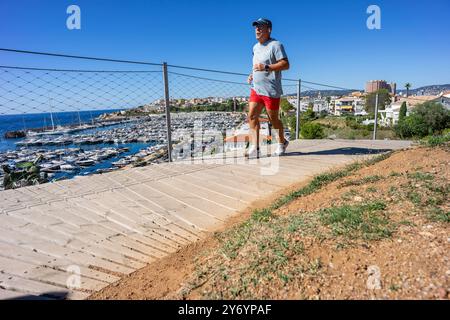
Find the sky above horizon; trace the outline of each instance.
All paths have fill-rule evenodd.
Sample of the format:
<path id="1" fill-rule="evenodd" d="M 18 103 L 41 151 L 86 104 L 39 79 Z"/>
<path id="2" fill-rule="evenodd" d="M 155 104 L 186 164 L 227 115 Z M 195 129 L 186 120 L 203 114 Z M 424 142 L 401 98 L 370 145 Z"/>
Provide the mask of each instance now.
<path id="1" fill-rule="evenodd" d="M 363 89 L 366 80 L 379 79 L 396 82 L 399 90 L 403 90 L 406 82 L 412 83 L 414 88 L 426 85 L 450 83 L 450 43 L 449 39 L 450 23 L 450 0 L 416 1 L 392 0 L 297 1 L 211 1 L 190 0 L 182 1 L 152 0 L 148 1 L 88 0 L 36 0 L 32 1 L 16 0 L 1 0 L 0 5 L 0 47 L 26 50 L 154 62 L 166 61 L 170 64 L 246 73 L 251 71 L 252 47 L 256 41 L 251 23 L 257 17 L 266 17 L 272 20 L 274 26 L 272 36 L 283 43 L 290 59 L 291 69 L 285 73 L 284 77 L 328 84 L 349 88 Z M 0 52 L 1 64 L 34 67 L 107 67 L 99 63 L 40 57 Z M 366 25 L 367 7 L 373 3 L 381 8 L 381 30 L 369 30 Z M 81 30 L 69 30 L 66 26 L 67 6 L 77 4 L 81 10 Z"/>

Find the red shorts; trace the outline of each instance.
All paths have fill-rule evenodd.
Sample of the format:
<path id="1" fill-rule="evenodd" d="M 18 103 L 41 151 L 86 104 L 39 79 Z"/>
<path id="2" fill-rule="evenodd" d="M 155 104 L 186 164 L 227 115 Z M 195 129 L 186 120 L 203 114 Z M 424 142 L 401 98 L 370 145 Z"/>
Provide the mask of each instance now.
<path id="1" fill-rule="evenodd" d="M 266 108 L 266 109 L 273 110 L 279 110 L 280 104 L 280 98 L 274 98 L 266 96 L 259 95 L 252 89 L 251 88 L 250 101 L 250 102 L 254 102 L 264 104 Z"/>

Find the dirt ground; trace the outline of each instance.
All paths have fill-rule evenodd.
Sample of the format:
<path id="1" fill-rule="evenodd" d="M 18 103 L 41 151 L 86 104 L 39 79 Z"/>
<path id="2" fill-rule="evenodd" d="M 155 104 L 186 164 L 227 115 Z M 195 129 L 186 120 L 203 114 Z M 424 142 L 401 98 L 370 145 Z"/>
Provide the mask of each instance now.
<path id="1" fill-rule="evenodd" d="M 251 218 L 254 209 L 265 208 L 282 195 L 306 186 L 310 181 L 303 182 L 252 206 L 230 221 L 225 227 L 201 241 L 192 244 L 167 257 L 153 263 L 95 294 L 89 299 L 249 299 L 450 299 L 450 226 L 449 219 L 450 205 L 448 200 L 450 152 L 447 148 L 417 148 L 395 152 L 387 159 L 360 169 L 325 186 L 316 192 L 297 198 L 273 212 L 274 216 L 267 220 L 242 227 L 243 223 Z M 260 249 L 262 243 L 266 249 Z"/>

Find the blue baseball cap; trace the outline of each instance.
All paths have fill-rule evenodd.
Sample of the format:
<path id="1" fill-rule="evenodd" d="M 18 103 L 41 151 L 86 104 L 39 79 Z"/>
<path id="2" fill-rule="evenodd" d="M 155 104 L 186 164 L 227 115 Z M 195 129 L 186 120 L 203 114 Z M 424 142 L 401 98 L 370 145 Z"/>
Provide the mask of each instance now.
<path id="1" fill-rule="evenodd" d="M 258 19 L 252 23 L 252 26 L 262 25 L 266 25 L 270 28 L 272 28 L 272 22 L 269 20 L 265 18 L 260 18 Z"/>

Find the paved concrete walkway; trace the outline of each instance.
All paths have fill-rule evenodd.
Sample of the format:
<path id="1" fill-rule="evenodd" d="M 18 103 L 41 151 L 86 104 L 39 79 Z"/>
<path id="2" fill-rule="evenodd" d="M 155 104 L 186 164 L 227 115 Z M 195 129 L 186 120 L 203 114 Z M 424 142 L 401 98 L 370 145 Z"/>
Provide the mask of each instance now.
<path id="1" fill-rule="evenodd" d="M 114 172 L 7 191 L 0 192 L 0 299 L 21 298 L 35 298 L 40 295 L 51 298 L 81 299 L 153 261 L 176 251 L 183 246 L 201 238 L 254 201 L 314 175 L 335 167 L 388 150 L 408 147 L 411 143 L 403 141 L 378 141 L 310 140 L 291 143 L 288 155 L 280 158 L 267 158 L 249 161 L 239 157 L 227 157 L 227 163 L 211 159 L 192 164 L 187 162 L 154 165 L 148 167 L 127 169 Z M 277 173 L 270 176 L 271 170 Z"/>

